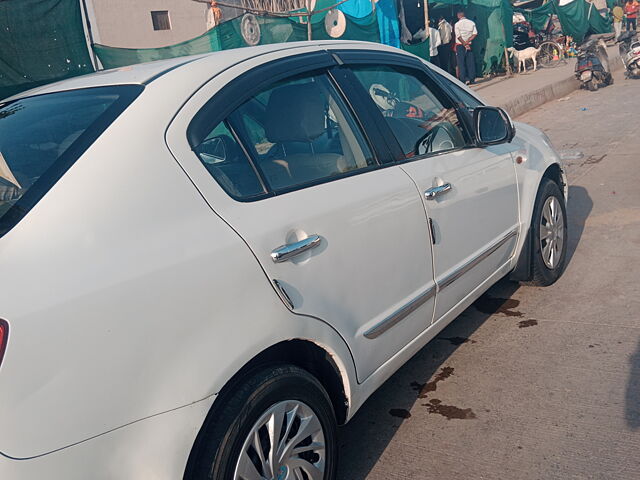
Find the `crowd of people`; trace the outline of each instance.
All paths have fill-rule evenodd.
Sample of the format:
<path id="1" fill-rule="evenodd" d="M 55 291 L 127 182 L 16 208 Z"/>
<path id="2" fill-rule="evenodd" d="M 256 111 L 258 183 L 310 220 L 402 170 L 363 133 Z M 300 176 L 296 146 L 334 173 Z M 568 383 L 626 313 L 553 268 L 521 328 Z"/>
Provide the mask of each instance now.
<path id="1" fill-rule="evenodd" d="M 458 11 L 457 20 L 453 26 L 441 15 L 436 22 L 432 22 L 430 29 L 430 52 L 431 62 L 453 75 L 458 77 L 461 81 L 467 84 L 474 83 L 476 76 L 475 61 L 473 43 L 478 33 L 475 23 L 467 18 L 464 11 Z"/>
<path id="2" fill-rule="evenodd" d="M 475 23 L 466 17 L 465 12 L 461 10 L 457 13 L 455 21 L 450 23 L 442 14 L 436 21 L 432 21 L 429 29 L 431 62 L 453 75 L 466 84 L 473 84 L 476 79 L 476 67 L 473 43 L 478 33 Z M 610 11 L 616 38 L 620 36 L 624 26 L 627 31 L 635 31 L 637 27 L 637 19 L 640 12 L 640 2 L 636 0 L 620 0 Z"/>

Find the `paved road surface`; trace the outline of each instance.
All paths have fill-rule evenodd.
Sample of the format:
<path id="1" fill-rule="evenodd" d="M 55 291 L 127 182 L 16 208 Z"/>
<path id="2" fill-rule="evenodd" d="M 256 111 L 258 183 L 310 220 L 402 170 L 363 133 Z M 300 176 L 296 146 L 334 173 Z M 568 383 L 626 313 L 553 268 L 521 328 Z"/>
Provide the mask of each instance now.
<path id="1" fill-rule="evenodd" d="M 441 480 L 516 479 L 640 479 L 640 81 L 624 80 L 619 71 L 615 84 L 595 93 L 580 91 L 533 111 L 518 119 L 543 128 L 559 150 L 583 152 L 584 157 L 569 160 L 570 189 L 569 210 L 570 260 L 565 275 L 551 288 L 520 287 L 505 280 L 494 287 L 420 352 L 375 393 L 340 435 L 341 453 L 340 480 L 436 479 Z"/>

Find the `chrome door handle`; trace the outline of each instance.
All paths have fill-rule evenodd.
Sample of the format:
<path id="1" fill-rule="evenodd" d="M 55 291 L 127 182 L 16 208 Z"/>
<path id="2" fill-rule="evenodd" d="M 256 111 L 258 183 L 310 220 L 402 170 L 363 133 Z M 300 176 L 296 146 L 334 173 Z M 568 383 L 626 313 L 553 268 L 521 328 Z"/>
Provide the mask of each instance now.
<path id="1" fill-rule="evenodd" d="M 433 199 L 440 195 L 444 194 L 452 189 L 452 185 L 449 183 L 445 183 L 442 185 L 438 186 L 427 189 L 424 193 L 427 199 Z"/>
<path id="2" fill-rule="evenodd" d="M 275 249 L 271 253 L 272 262 L 279 263 L 284 262 L 302 253 L 319 246 L 321 242 L 321 237 L 318 235 L 311 235 L 308 237 L 299 241 L 281 246 Z"/>

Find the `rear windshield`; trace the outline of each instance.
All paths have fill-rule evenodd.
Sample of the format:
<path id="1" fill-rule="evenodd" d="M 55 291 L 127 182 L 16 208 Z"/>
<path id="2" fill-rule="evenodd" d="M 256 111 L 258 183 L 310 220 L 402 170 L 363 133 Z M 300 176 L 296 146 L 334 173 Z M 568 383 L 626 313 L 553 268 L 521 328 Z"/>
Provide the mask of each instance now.
<path id="1" fill-rule="evenodd" d="M 91 88 L 40 95 L 0 104 L 0 237 L 12 228 L 40 199 L 142 90 L 142 86 L 127 85 Z"/>

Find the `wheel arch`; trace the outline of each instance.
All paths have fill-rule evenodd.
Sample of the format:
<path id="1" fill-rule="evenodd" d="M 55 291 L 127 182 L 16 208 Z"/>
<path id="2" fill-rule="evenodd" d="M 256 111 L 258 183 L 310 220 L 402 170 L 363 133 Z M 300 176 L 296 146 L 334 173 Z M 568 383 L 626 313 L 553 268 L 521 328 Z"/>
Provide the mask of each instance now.
<path id="1" fill-rule="evenodd" d="M 559 163 L 554 163 L 549 165 L 543 174 L 542 178 L 547 178 L 555 182 L 558 186 L 565 197 L 565 201 L 567 200 L 566 197 L 566 181 L 564 177 L 564 173 Z M 541 181 L 538 186 L 539 191 Z"/>
<path id="2" fill-rule="evenodd" d="M 532 260 L 531 256 L 533 247 L 530 231 L 533 212 L 533 204 L 529 212 L 529 225 L 524 233 L 525 238 L 515 267 L 509 276 L 510 280 L 521 282 L 526 282 L 530 281 L 532 274 Z M 544 179 L 549 179 L 558 185 L 563 195 L 566 205 L 568 194 L 568 186 L 564 172 L 560 164 L 555 162 L 548 165 L 541 177 L 539 179 L 536 187 L 534 201 L 537 197 Z"/>
<path id="3" fill-rule="evenodd" d="M 200 450 L 203 436 L 208 427 L 215 419 L 217 411 L 226 400 L 233 389 L 255 370 L 271 364 L 280 364 L 285 363 L 294 365 L 305 370 L 314 376 L 323 385 L 329 396 L 339 425 L 346 423 L 349 411 L 349 388 L 347 374 L 342 372 L 336 360 L 329 350 L 311 340 L 297 338 L 279 342 L 262 351 L 248 362 L 222 387 L 202 424 L 191 449 L 187 463 L 184 476 L 185 480 L 192 478 L 192 472 Z"/>

